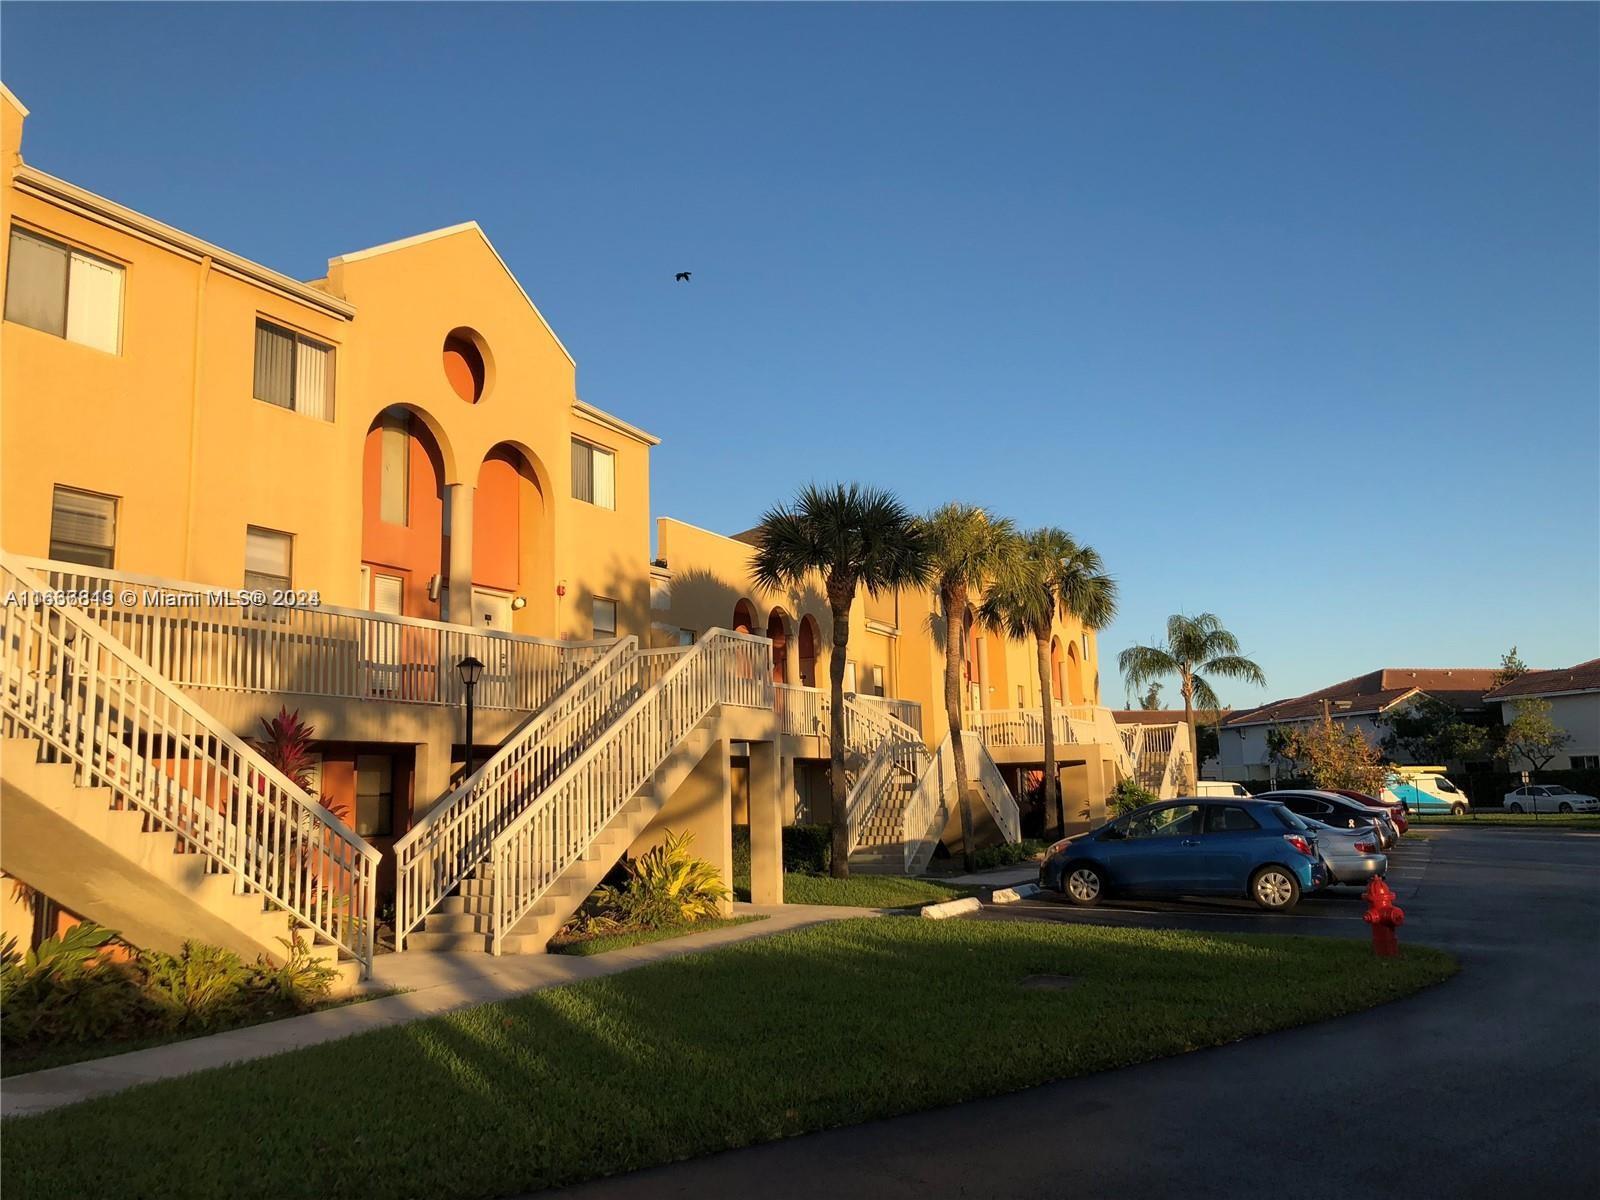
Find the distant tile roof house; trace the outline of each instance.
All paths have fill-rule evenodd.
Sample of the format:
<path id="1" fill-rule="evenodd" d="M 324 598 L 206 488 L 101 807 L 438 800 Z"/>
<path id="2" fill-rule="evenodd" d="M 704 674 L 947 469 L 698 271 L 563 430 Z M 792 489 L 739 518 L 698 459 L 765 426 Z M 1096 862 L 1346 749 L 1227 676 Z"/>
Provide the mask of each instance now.
<path id="1" fill-rule="evenodd" d="M 1600 691 L 1600 657 L 1568 668 L 1527 672 L 1485 693 L 1484 701 L 1496 701 Z"/>
<path id="2" fill-rule="evenodd" d="M 1234 713 L 1224 721 L 1225 729 L 1311 720 L 1321 715 L 1325 701 L 1332 717 L 1377 716 L 1417 694 L 1425 694 L 1460 709 L 1480 709 L 1497 673 L 1495 668 L 1415 669 L 1385 668 L 1352 678 L 1300 697 L 1274 701 L 1251 710 Z"/>

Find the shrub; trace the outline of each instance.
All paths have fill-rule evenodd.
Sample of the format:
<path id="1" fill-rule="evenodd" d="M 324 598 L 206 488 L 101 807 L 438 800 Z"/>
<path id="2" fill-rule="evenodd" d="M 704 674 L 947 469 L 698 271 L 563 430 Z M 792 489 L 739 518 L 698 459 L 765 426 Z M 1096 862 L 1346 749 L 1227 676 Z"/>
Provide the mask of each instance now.
<path id="1" fill-rule="evenodd" d="M 1119 814 L 1156 802 L 1159 796 L 1144 788 L 1131 778 L 1123 778 L 1117 785 L 1109 798 L 1113 810 Z"/>
<path id="2" fill-rule="evenodd" d="M 974 868 L 980 870 L 1009 865 L 1035 859 L 1041 856 L 1047 848 L 1047 843 L 1038 839 L 1025 839 L 1019 842 L 984 848 L 974 852 Z"/>
<path id="3" fill-rule="evenodd" d="M 663 843 L 625 864 L 628 879 L 622 887 L 602 887 L 595 892 L 596 915 L 609 918 L 623 927 L 650 928 L 685 923 L 720 915 L 720 905 L 730 894 L 714 865 L 690 854 L 691 833 L 669 833 Z"/>
<path id="4" fill-rule="evenodd" d="M 782 829 L 782 848 L 783 870 L 788 873 L 827 875 L 831 865 L 831 825 L 827 824 L 788 825 Z M 733 851 L 734 873 L 737 878 L 749 878 L 750 836 L 748 825 L 736 825 L 733 829 Z"/>
<path id="5" fill-rule="evenodd" d="M 282 965 L 263 959 L 248 965 L 230 951 L 190 941 L 178 955 L 144 949 L 128 962 L 109 959 L 100 952 L 117 936 L 111 931 L 86 921 L 22 955 L 9 940 L 0 955 L 0 1038 L 8 1048 L 27 1049 L 62 1043 L 126 1040 L 161 1034 L 206 1032 L 312 1010 L 327 998 L 336 971 L 312 956 L 298 935 L 285 943 L 288 953 Z"/>

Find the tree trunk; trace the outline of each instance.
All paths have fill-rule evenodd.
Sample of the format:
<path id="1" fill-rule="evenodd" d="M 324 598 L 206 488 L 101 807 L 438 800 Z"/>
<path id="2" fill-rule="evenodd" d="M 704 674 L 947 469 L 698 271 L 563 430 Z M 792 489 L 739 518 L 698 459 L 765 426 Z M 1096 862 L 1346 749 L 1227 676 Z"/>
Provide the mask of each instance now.
<path id="1" fill-rule="evenodd" d="M 1053 728 L 1053 698 L 1051 687 L 1048 644 L 1049 630 L 1041 634 L 1035 630 L 1036 656 L 1041 689 L 1041 708 L 1043 719 L 1043 744 L 1044 770 L 1043 789 L 1044 819 L 1047 827 L 1058 821 L 1055 831 L 1065 835 L 1067 820 L 1066 807 L 1060 791 Z"/>
<path id="2" fill-rule="evenodd" d="M 973 815 L 965 752 L 962 735 L 961 700 L 961 669 L 966 647 L 965 613 L 967 605 L 967 589 L 963 584 L 943 588 L 941 598 L 945 608 L 946 631 L 945 700 L 957 786 L 962 834 L 963 867 L 969 872 L 975 869 Z"/>
<path id="3" fill-rule="evenodd" d="M 848 789 L 845 768 L 845 716 L 843 684 L 848 647 L 850 614 L 855 590 L 853 584 L 847 589 L 830 580 L 828 588 L 832 621 L 832 650 L 829 669 L 831 706 L 830 717 L 830 784 L 832 815 L 830 876 L 842 879 L 848 877 L 849 833 L 847 822 Z"/>
<path id="4" fill-rule="evenodd" d="M 1194 685 L 1192 672 L 1185 671 L 1183 675 L 1183 693 L 1185 705 L 1185 720 L 1191 734 L 1191 740 L 1197 749 L 1198 741 L 1194 735 L 1193 698 Z M 1194 795 L 1197 791 L 1197 762 L 1191 762 L 1186 770 L 1184 782 L 1186 789 L 1185 794 Z"/>

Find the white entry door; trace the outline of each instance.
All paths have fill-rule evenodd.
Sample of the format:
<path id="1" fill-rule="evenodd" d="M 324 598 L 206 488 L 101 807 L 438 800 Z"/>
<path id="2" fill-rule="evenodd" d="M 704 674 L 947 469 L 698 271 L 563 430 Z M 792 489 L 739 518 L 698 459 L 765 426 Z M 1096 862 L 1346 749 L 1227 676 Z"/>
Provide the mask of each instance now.
<path id="1" fill-rule="evenodd" d="M 512 595 L 473 587 L 473 625 L 479 629 L 487 628 L 502 632 L 510 632 L 512 624 Z"/>

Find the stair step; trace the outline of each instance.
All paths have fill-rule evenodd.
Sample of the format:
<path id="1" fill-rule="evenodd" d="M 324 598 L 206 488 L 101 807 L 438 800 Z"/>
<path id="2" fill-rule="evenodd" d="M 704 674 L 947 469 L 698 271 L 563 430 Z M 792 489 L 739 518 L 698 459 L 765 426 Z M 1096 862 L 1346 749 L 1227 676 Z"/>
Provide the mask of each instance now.
<path id="1" fill-rule="evenodd" d="M 426 918 L 423 928 L 426 933 L 470 933 L 487 934 L 490 930 L 491 921 L 488 914 L 462 913 L 443 913 L 435 912 Z"/>
<path id="2" fill-rule="evenodd" d="M 445 953 L 456 952 L 488 952 L 488 939 L 484 933 L 468 933 L 416 931 L 407 936 L 406 945 L 408 949 Z"/>

